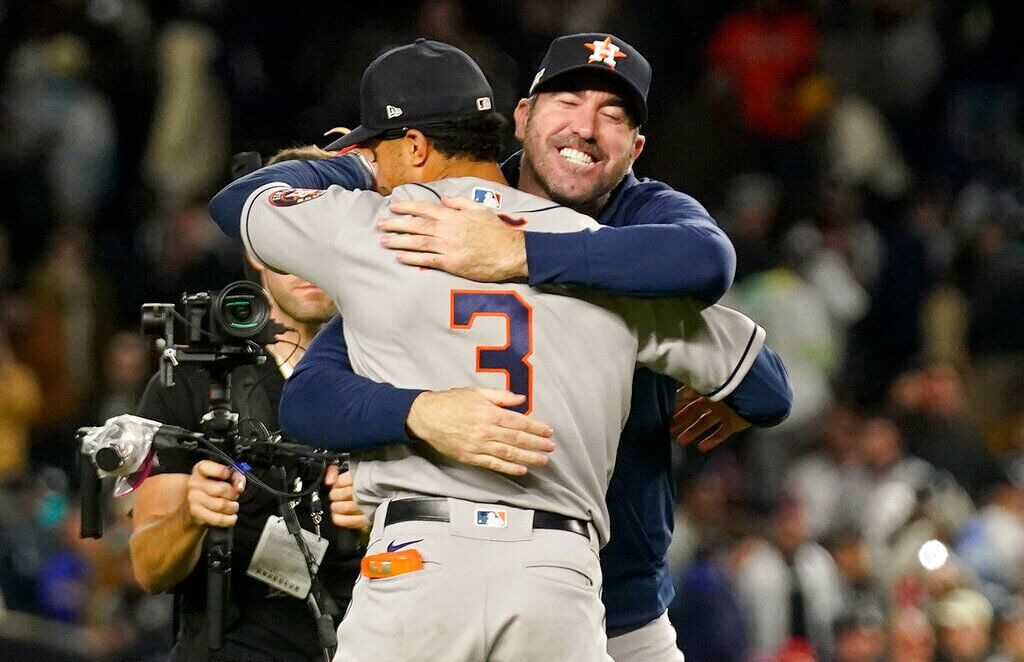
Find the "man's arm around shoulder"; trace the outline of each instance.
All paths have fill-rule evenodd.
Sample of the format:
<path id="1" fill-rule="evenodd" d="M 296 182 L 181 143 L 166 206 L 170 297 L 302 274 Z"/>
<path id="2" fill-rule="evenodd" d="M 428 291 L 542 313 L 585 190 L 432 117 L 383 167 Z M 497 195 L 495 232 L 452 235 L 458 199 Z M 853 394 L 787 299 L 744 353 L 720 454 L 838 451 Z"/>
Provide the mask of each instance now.
<path id="1" fill-rule="evenodd" d="M 608 210 L 597 219 L 607 226 L 598 231 L 585 231 L 562 234 L 546 233 L 528 233 L 525 238 L 530 284 L 534 286 L 547 283 L 583 285 L 621 296 L 656 297 L 678 296 L 695 298 L 708 303 L 716 303 L 731 286 L 735 274 L 736 256 L 730 240 L 704 208 L 693 198 L 656 182 L 643 182 L 627 190 L 628 200 Z"/>
<path id="2" fill-rule="evenodd" d="M 268 184 L 281 183 L 293 188 L 312 189 L 325 189 L 332 185 L 337 185 L 350 190 L 373 190 L 375 177 L 373 172 L 364 159 L 355 154 L 347 154 L 330 159 L 305 161 L 299 160 L 287 161 L 264 167 L 238 179 L 222 189 L 210 202 L 210 215 L 225 233 L 236 239 L 241 237 L 240 225 L 242 213 L 246 202 L 255 191 Z"/>
<path id="3" fill-rule="evenodd" d="M 543 466 L 554 446 L 550 439 L 553 432 L 545 423 L 504 408 L 521 404 L 523 396 L 496 389 L 462 388 L 439 392 L 403 389 L 356 375 L 349 360 L 340 317 L 335 317 L 317 334 L 296 370 L 285 386 L 280 407 L 279 422 L 288 434 L 313 445 L 351 451 L 368 450 L 401 443 L 426 443 L 442 454 L 457 461 L 511 475 L 524 475 L 530 466 Z"/>

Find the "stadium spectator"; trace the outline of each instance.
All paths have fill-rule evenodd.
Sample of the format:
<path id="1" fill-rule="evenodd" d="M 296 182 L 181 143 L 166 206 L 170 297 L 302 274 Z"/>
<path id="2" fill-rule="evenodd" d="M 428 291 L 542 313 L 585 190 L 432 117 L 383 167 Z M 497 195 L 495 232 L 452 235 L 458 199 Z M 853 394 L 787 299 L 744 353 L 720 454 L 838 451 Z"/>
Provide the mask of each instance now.
<path id="1" fill-rule="evenodd" d="M 916 607 L 906 606 L 897 610 L 889 620 L 889 662 L 930 662 L 934 659 L 936 642 L 935 631 L 926 614 Z"/>
<path id="2" fill-rule="evenodd" d="M 835 620 L 834 633 L 836 644 L 835 662 L 877 662 L 882 660 L 886 647 L 886 637 L 883 614 L 880 609 L 867 606 L 862 606 L 844 612 Z"/>
<path id="3" fill-rule="evenodd" d="M 733 579 L 739 601 L 749 619 L 749 636 L 751 651 L 756 655 L 767 655 L 777 650 L 793 637 L 808 641 L 819 655 L 827 657 L 833 654 L 833 621 L 843 609 L 840 577 L 834 562 L 826 550 L 810 538 L 801 504 L 793 499 L 783 499 L 774 512 L 773 540 L 754 540 L 744 545 L 747 549 L 737 564 Z"/>
<path id="4" fill-rule="evenodd" d="M 15 357 L 2 324 L 0 324 L 0 488 L 9 481 L 19 478 L 27 471 L 29 464 L 30 429 L 40 413 L 42 402 L 38 381 L 32 371 Z"/>
<path id="5" fill-rule="evenodd" d="M 936 605 L 935 618 L 938 628 L 938 659 L 944 662 L 981 662 L 991 653 L 991 628 L 993 621 L 993 610 L 991 605 L 982 594 L 967 588 L 957 588 L 952 591 Z"/>

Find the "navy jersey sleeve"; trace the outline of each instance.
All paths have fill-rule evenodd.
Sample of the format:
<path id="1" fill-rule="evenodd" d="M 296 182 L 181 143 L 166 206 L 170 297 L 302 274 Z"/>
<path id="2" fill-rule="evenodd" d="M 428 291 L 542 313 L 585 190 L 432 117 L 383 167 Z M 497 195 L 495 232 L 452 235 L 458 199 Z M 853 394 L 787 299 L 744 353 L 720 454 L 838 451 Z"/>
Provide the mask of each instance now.
<path id="1" fill-rule="evenodd" d="M 241 213 L 247 200 L 254 191 L 267 184 L 282 183 L 294 188 L 325 189 L 335 184 L 350 190 L 374 190 L 374 175 L 362 159 L 357 154 L 349 154 L 329 159 L 317 160 L 290 160 L 264 167 L 234 181 L 219 192 L 210 202 L 209 209 L 211 217 L 225 233 L 234 238 L 240 238 Z"/>
<path id="2" fill-rule="evenodd" d="M 703 207 L 694 199 L 657 182 L 640 182 L 619 192 L 622 202 L 613 201 L 597 220 L 608 227 L 597 231 L 586 230 L 572 233 L 526 233 L 526 246 L 530 285 L 561 284 L 587 286 L 618 295 L 642 297 L 685 296 L 716 303 L 732 284 L 736 263 L 735 251 L 729 239 Z"/>
<path id="3" fill-rule="evenodd" d="M 766 345 L 762 347 L 751 368 L 739 385 L 723 401 L 748 422 L 757 427 L 769 427 L 777 425 L 787 418 L 792 408 L 793 394 L 785 367 L 780 357 Z"/>
<path id="4" fill-rule="evenodd" d="M 316 446 L 349 451 L 366 450 L 397 442 L 413 443 L 406 433 L 405 423 L 413 400 L 423 391 L 411 389 L 401 389 L 388 384 L 378 383 L 355 374 L 348 357 L 341 317 L 334 317 L 314 338 L 296 369 L 285 385 L 280 405 L 279 422 L 288 435 Z"/>

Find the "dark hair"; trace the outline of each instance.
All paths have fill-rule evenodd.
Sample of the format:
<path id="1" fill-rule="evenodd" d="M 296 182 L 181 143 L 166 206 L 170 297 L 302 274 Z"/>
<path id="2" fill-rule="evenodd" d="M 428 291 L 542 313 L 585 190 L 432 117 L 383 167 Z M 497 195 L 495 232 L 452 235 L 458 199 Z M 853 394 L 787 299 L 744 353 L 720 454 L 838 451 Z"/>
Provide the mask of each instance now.
<path id="1" fill-rule="evenodd" d="M 487 113 L 435 123 L 412 126 L 403 129 L 388 131 L 378 136 L 376 140 L 389 140 L 404 136 L 407 130 L 414 128 L 422 132 L 431 142 L 436 150 L 448 157 L 464 157 L 477 161 L 497 162 L 504 154 L 503 145 L 503 138 L 507 120 L 497 112 L 492 111 Z"/>

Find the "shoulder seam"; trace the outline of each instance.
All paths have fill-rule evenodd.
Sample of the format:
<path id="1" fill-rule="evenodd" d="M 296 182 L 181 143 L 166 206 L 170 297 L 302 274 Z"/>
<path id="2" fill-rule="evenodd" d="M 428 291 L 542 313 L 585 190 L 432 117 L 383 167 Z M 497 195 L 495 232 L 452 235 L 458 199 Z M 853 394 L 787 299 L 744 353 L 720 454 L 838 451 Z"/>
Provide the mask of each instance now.
<path id="1" fill-rule="evenodd" d="M 441 198 L 441 195 L 431 188 L 421 183 L 414 182 L 410 185 L 424 189 L 428 191 L 434 195 L 440 202 Z"/>
<path id="2" fill-rule="evenodd" d="M 258 189 L 247 206 L 245 212 L 245 219 L 242 230 L 244 234 L 243 247 L 248 247 L 259 262 L 264 265 L 270 268 L 270 263 L 263 259 L 256 250 L 252 243 L 249 234 L 249 218 L 252 209 L 258 197 L 263 195 L 269 189 L 275 187 L 280 187 L 289 188 L 287 184 L 280 182 L 269 183 Z"/>
<path id="3" fill-rule="evenodd" d="M 537 213 L 551 210 L 565 208 L 561 205 L 556 205 L 558 204 L 536 209 L 528 210 L 517 210 L 513 213 L 524 214 L 533 213 Z"/>

